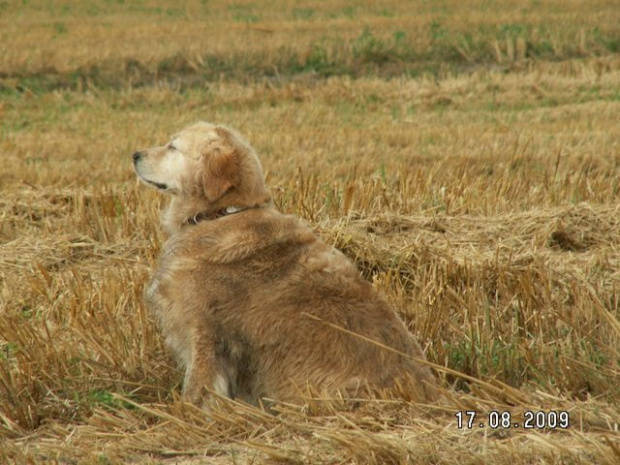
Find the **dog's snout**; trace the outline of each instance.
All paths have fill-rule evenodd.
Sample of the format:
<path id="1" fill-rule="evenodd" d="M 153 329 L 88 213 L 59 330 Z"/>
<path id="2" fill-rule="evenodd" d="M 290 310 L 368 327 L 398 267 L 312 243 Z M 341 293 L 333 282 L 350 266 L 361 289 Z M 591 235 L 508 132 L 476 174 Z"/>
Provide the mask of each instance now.
<path id="1" fill-rule="evenodd" d="M 142 155 L 142 153 L 138 151 L 133 153 L 132 158 L 134 163 L 138 162 L 139 158 L 140 159 Z"/>

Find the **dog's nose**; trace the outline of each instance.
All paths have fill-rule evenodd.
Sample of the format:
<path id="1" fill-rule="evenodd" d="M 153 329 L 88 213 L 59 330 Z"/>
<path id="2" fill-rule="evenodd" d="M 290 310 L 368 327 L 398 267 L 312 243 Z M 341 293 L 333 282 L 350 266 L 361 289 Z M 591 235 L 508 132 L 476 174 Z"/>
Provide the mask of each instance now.
<path id="1" fill-rule="evenodd" d="M 136 163 L 141 157 L 141 152 L 134 152 L 132 156 L 133 162 Z"/>

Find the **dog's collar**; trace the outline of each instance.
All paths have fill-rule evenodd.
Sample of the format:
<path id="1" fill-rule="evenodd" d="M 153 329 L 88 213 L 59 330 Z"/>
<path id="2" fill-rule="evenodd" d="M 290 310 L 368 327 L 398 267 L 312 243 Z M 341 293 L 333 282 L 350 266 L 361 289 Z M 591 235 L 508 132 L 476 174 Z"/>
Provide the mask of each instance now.
<path id="1" fill-rule="evenodd" d="M 209 221 L 217 219 L 226 216 L 242 212 L 247 210 L 261 208 L 267 204 L 256 204 L 256 205 L 240 207 L 234 206 L 230 206 L 214 211 L 207 211 L 198 213 L 187 219 L 184 224 L 187 225 L 195 225 L 202 221 Z"/>

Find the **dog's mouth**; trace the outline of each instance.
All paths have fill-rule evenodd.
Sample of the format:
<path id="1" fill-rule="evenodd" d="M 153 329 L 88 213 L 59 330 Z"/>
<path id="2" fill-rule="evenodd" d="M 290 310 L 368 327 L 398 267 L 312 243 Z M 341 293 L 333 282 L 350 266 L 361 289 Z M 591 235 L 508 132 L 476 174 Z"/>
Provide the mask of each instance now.
<path id="1" fill-rule="evenodd" d="M 169 189 L 169 186 L 166 184 L 150 180 L 146 178 L 140 174 L 136 166 L 136 173 L 138 177 L 138 179 L 148 185 L 150 185 L 158 189 L 159 190 L 165 191 Z"/>
<path id="2" fill-rule="evenodd" d="M 149 184 L 152 185 L 158 189 L 161 190 L 167 190 L 168 188 L 169 187 L 165 184 L 152 181 L 148 180 L 144 180 Z"/>

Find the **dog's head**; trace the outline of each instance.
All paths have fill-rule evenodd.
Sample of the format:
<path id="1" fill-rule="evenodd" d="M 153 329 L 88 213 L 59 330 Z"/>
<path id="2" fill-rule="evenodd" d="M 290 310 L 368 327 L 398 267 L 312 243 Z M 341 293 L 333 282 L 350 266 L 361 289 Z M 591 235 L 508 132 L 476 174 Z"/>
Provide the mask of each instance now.
<path id="1" fill-rule="evenodd" d="M 165 145 L 135 152 L 132 156 L 135 170 L 141 181 L 165 193 L 171 194 L 173 198 L 168 214 L 168 222 L 182 221 L 194 215 L 232 206 L 245 207 L 269 201 L 269 195 L 264 183 L 264 175 L 259 161 L 254 151 L 241 135 L 229 128 L 204 122 L 199 122 L 188 127 L 173 136 L 169 142 Z M 175 229 L 175 225 L 169 224 L 170 229 Z"/>

